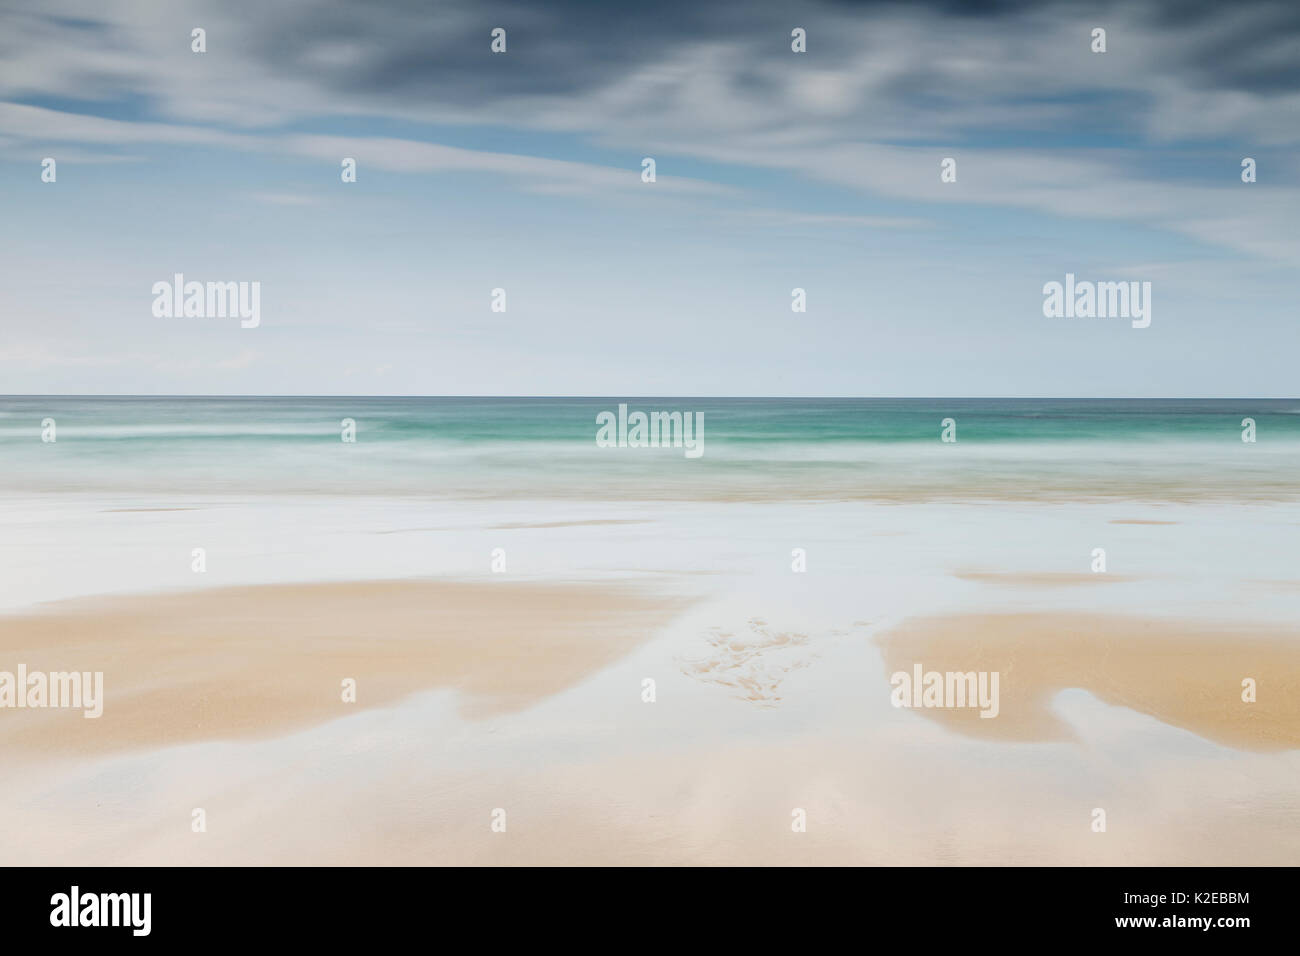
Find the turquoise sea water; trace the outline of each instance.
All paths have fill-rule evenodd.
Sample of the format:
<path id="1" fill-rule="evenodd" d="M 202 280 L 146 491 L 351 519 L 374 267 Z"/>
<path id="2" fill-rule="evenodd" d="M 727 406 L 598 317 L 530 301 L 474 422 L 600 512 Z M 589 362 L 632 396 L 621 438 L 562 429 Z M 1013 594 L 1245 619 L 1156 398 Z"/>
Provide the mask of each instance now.
<path id="1" fill-rule="evenodd" d="M 1300 479 L 1300 400 L 524 398 L 238 397 L 21 397 L 0 397 L 0 490 L 7 492 L 404 495 L 445 497 L 744 500 L 1122 497 L 1159 499 L 1293 499 Z M 705 454 L 692 460 L 679 448 L 604 448 L 596 446 L 596 415 L 624 403 L 632 410 L 702 413 Z M 357 442 L 341 442 L 341 421 L 356 421 Z M 42 420 L 55 419 L 57 442 L 42 443 Z M 943 421 L 955 419 L 957 442 L 940 442 Z M 1256 421 L 1256 443 L 1241 441 L 1245 417 Z"/>

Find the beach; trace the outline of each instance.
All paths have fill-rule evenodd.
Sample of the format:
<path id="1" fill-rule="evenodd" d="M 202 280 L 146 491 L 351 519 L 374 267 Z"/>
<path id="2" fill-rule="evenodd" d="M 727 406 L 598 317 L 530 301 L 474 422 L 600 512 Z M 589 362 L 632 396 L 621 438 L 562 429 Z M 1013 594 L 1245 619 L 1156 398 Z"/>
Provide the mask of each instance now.
<path id="1" fill-rule="evenodd" d="M 436 410 L 480 431 L 447 447 L 409 436 L 369 449 L 366 415 L 352 448 L 328 433 L 334 407 L 281 468 L 282 435 L 305 406 L 232 418 L 214 436 L 210 407 L 94 412 L 133 424 L 109 439 L 65 407 L 57 446 L 9 429 L 30 410 L 0 400 L 0 438 L 10 461 L 36 462 L 0 478 L 0 670 L 103 672 L 103 714 L 89 719 L 76 709 L 0 709 L 0 854 L 8 864 L 101 865 L 625 864 L 1294 865 L 1300 856 L 1300 580 L 1291 557 L 1300 508 L 1289 474 L 1297 442 L 1260 449 L 1184 434 L 1173 457 L 1145 452 L 1142 437 L 982 443 L 960 414 L 956 448 L 932 436 L 873 445 L 871 436 L 744 445 L 726 407 L 705 407 L 707 450 L 698 462 L 670 449 L 596 448 L 594 414 L 546 443 L 481 432 L 497 411 Z M 1000 674 L 1000 706 L 991 720 L 972 708 L 893 706 L 891 677 L 914 670 Z M 1262 450 L 1229 479 L 1194 482 L 1187 461 L 1221 462 Z M 845 485 L 857 460 L 894 477 Z M 1115 467 L 1149 454 L 1149 470 Z M 825 407 L 793 413 L 835 419 Z M 911 491 L 897 466 L 919 476 Z"/>

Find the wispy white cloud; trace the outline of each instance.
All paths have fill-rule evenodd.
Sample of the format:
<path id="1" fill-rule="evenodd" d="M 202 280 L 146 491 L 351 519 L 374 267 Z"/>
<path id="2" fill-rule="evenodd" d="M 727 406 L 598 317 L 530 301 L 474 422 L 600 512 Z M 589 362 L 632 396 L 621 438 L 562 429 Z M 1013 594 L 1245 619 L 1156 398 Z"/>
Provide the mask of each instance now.
<path id="1" fill-rule="evenodd" d="M 355 158 L 360 164 L 394 172 L 421 173 L 461 172 L 494 174 L 528 182 L 542 188 L 552 185 L 578 189 L 632 190 L 641 187 L 639 167 L 621 169 L 595 164 L 516 154 L 467 149 L 431 143 L 392 138 L 348 137 L 313 135 L 294 135 L 279 141 L 286 151 L 338 164 L 343 156 Z M 657 179 L 655 185 L 658 190 L 678 193 L 723 195 L 736 192 L 729 186 L 667 174 Z"/>
<path id="2" fill-rule="evenodd" d="M 1149 148 L 1211 139 L 1242 153 L 1300 143 L 1300 93 L 1286 11 L 1273 4 L 1245 4 L 1174 19 L 1152 4 L 1101 4 L 1084 17 L 1070 5 L 1047 4 L 974 19 L 940 6 L 863 7 L 811 4 L 799 11 L 809 31 L 809 54 L 788 52 L 788 13 L 757 3 L 740 19 L 687 11 L 675 29 L 651 20 L 605 36 L 599 12 L 569 19 L 563 5 L 544 11 L 507 3 L 488 8 L 519 28 L 505 57 L 489 54 L 482 12 L 451 2 L 425 17 L 393 4 L 350 7 L 322 2 L 242 11 L 191 0 L 154 8 L 55 0 L 44 15 L 5 13 L 9 39 L 0 42 L 0 97 L 126 98 L 154 104 L 153 121 L 126 121 L 0 102 L 0 128 L 25 157 L 39 144 L 124 147 L 155 144 L 282 152 L 335 163 L 347 154 L 378 170 L 411 173 L 471 172 L 504 177 L 522 189 L 550 195 L 628 195 L 638 170 L 390 137 L 353 137 L 279 133 L 291 121 L 366 117 L 438 123 L 489 124 L 570 133 L 632 154 L 705 159 L 730 166 L 771 169 L 880 197 L 924 203 L 981 203 L 1067 217 L 1143 223 L 1251 255 L 1300 262 L 1292 221 L 1300 203 L 1297 189 L 1272 181 L 1265 198 L 1243 192 L 1230 162 L 1193 180 L 1160 181 Z M 726 185 L 675 176 L 671 162 L 660 162 L 658 193 L 726 196 Z M 1126 150 L 1079 150 L 1076 137 L 1088 134 L 1125 137 Z M 959 184 L 940 191 L 935 166 L 944 154 L 959 158 Z M 1089 30 L 1099 22 L 1108 29 L 1109 51 L 1102 56 L 1089 51 Z M 197 24 L 208 30 L 209 53 L 192 54 L 188 31 Z M 995 142 L 1013 133 L 1032 138 L 1010 149 Z M 1207 63 L 1212 52 L 1235 67 Z"/>

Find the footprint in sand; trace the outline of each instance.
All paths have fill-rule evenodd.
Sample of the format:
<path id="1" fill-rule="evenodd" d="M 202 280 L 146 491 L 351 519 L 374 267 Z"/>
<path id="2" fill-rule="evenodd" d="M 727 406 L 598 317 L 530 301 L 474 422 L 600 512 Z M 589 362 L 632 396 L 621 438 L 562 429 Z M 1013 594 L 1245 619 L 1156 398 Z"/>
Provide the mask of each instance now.
<path id="1" fill-rule="evenodd" d="M 704 637 L 708 648 L 698 657 L 678 659 L 684 673 L 700 681 L 726 688 L 732 692 L 732 696 L 765 707 L 774 707 L 782 700 L 778 688 L 790 672 L 808 665 L 815 656 L 809 649 L 809 636 L 797 633 L 772 631 L 765 621 L 755 618 L 749 620 L 742 634 L 716 627 L 711 628 Z"/>

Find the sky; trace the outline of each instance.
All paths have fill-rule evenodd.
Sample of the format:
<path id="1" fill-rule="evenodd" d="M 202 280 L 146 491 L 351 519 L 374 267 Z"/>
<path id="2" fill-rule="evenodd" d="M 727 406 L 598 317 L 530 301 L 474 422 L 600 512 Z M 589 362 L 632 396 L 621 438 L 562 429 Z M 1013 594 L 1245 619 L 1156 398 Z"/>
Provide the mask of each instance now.
<path id="1" fill-rule="evenodd" d="M 660 0 L 652 4 L 207 0 L 0 0 L 0 394 L 206 394 L 1295 397 L 1300 226 L 1300 3 L 887 3 Z M 1045 283 L 1078 280 L 1151 282 L 1151 323 L 1043 315 Z M 260 283 L 260 323 L 252 329 L 229 317 L 155 315 L 153 286 L 179 272 L 189 281 Z M 356 159 L 356 182 L 342 182 L 343 158 Z M 943 159 L 955 159 L 956 181 L 940 181 Z M 493 29 L 505 29 L 506 52 L 492 52 Z M 1255 160 L 1257 182 L 1242 182 L 1244 158 Z M 794 29 L 806 31 L 806 53 L 791 50 Z M 806 312 L 792 311 L 793 289 L 805 290 Z M 644 158 L 655 159 L 655 182 L 642 181 Z M 1106 52 L 1093 52 L 1095 28 L 1105 29 Z M 44 159 L 55 159 L 55 182 L 42 181 Z M 194 29 L 205 30 L 205 53 L 192 50 Z M 505 289 L 505 311 L 493 311 L 493 289 Z"/>

